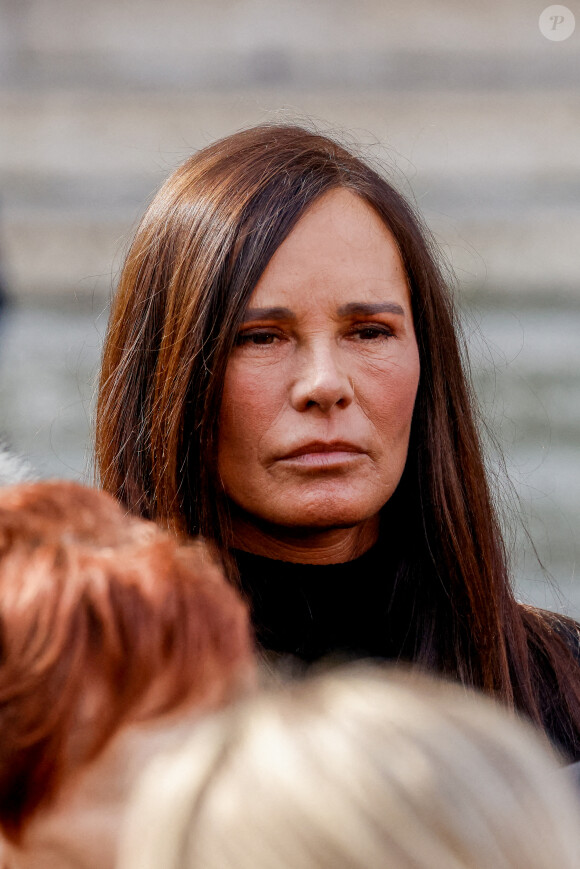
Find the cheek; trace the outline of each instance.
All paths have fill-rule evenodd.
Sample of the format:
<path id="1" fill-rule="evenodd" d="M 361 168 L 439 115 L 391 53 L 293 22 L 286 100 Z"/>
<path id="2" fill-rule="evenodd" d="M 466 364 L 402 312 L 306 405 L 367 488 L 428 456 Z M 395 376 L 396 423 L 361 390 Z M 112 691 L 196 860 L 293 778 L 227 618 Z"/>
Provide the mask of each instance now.
<path id="1" fill-rule="evenodd" d="M 418 352 L 412 352 L 400 363 L 392 364 L 386 369 L 373 371 L 367 379 L 367 385 L 364 396 L 365 410 L 375 426 L 386 438 L 408 438 L 417 393 L 420 371 Z"/>
<path id="2" fill-rule="evenodd" d="M 230 364 L 225 377 L 219 424 L 219 459 L 220 463 L 236 456 L 248 458 L 257 455 L 261 439 L 268 430 L 279 411 L 283 398 L 276 378 L 266 371 L 259 372 L 259 376 L 241 367 Z"/>

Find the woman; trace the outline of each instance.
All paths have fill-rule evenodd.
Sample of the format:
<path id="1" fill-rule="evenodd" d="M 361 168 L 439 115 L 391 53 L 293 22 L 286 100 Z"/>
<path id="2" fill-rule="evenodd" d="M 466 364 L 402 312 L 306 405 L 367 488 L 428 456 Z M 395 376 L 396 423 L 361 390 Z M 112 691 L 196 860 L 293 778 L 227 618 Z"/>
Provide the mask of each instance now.
<path id="1" fill-rule="evenodd" d="M 153 753 L 177 742 L 203 714 L 231 700 L 253 684 L 255 667 L 246 608 L 199 546 L 184 547 L 152 523 L 129 517 L 109 495 L 68 482 L 55 481 L 1 488 L 0 492 L 0 829 L 4 838 L 6 867 L 22 869 L 106 869 L 114 865 L 117 836 L 130 786 Z"/>
<path id="2" fill-rule="evenodd" d="M 113 305 L 103 360 L 97 412 L 96 458 L 102 484 L 135 513 L 154 519 L 181 535 L 201 534 L 219 550 L 231 581 L 239 583 L 249 599 L 258 640 L 266 651 L 293 654 L 308 662 L 330 653 L 410 660 L 480 688 L 525 712 L 572 758 L 580 758 L 580 691 L 575 624 L 514 601 L 503 542 L 486 479 L 468 381 L 463 371 L 451 298 L 427 235 L 407 202 L 374 170 L 332 140 L 294 126 L 262 126 L 233 135 L 197 153 L 169 178 L 147 210 L 127 257 Z"/>
<path id="3" fill-rule="evenodd" d="M 492 703 L 452 685 L 376 668 L 355 668 L 306 680 L 283 692 L 260 696 L 204 722 L 193 737 L 171 755 L 157 757 L 139 784 L 121 841 L 120 869 L 412 869 L 576 869 L 580 863 L 579 807 L 573 790 L 536 734 Z"/>

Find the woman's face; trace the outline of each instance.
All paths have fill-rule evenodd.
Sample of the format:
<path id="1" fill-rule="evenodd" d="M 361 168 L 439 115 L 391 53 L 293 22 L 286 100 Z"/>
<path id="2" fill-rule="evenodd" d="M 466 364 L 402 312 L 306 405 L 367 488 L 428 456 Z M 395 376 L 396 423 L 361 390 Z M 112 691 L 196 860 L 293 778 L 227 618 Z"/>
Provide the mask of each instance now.
<path id="1" fill-rule="evenodd" d="M 291 529 L 353 528 L 373 518 L 392 495 L 404 470 L 419 373 L 419 358 L 405 273 L 394 239 L 373 209 L 354 193 L 341 189 L 329 192 L 314 203 L 274 255 L 253 292 L 239 336 L 227 368 L 219 424 L 218 466 L 224 490 L 246 524 Z"/>

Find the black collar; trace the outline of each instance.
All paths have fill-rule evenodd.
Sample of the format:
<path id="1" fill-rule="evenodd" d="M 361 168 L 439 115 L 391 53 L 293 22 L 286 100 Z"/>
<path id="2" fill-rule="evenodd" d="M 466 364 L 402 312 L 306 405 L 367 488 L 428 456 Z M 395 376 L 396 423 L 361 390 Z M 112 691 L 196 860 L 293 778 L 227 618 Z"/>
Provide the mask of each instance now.
<path id="1" fill-rule="evenodd" d="M 356 559 L 348 562 L 328 565 L 299 564 L 275 560 L 237 550 L 233 552 L 240 574 L 242 592 L 250 603 L 253 623 L 259 645 L 266 650 L 293 655 L 310 662 L 327 655 L 337 654 L 352 657 L 392 657 L 387 637 L 386 620 L 392 595 L 393 581 L 384 549 L 377 545 Z"/>

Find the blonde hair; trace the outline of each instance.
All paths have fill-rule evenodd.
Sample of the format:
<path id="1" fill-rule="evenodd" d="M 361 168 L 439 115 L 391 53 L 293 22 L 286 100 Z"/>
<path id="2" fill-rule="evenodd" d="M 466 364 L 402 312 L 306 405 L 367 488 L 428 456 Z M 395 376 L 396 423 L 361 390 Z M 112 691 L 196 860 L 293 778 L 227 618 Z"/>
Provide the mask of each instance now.
<path id="1" fill-rule="evenodd" d="M 361 665 L 311 679 L 275 693 L 262 695 L 205 723 L 176 755 L 160 757 L 146 773 L 131 808 L 118 869 L 334 869 L 553 869 L 576 869 L 580 864 L 579 813 L 572 787 L 558 772 L 558 762 L 546 743 L 529 727 L 488 700 L 455 686 L 412 674 Z"/>

